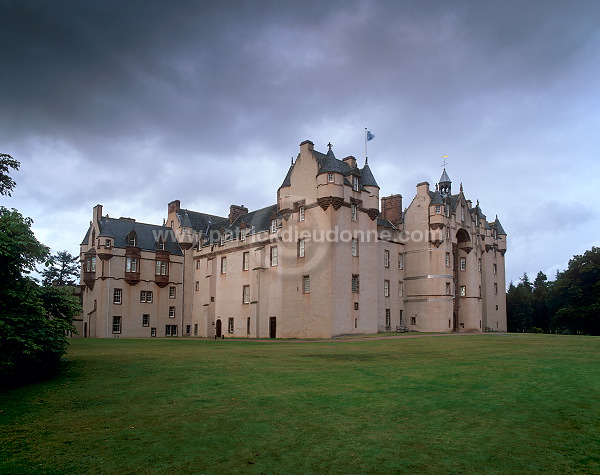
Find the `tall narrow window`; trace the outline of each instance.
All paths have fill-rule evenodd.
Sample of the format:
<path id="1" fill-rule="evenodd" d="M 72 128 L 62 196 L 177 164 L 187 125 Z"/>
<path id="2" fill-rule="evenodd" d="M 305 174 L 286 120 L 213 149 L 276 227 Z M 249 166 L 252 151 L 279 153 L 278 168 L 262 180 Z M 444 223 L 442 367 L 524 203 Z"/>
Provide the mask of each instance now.
<path id="1" fill-rule="evenodd" d="M 355 204 L 351 204 L 351 220 L 353 221 L 357 221 L 357 205 Z"/>
<path id="2" fill-rule="evenodd" d="M 353 257 L 357 257 L 358 255 L 358 241 L 356 238 L 352 238 L 351 245 L 351 254 Z"/>
<path id="3" fill-rule="evenodd" d="M 305 208 L 304 206 L 300 206 L 299 209 L 299 221 L 304 221 L 305 219 Z"/>
<path id="4" fill-rule="evenodd" d="M 145 313 L 142 317 L 142 326 L 147 327 L 149 326 L 150 322 L 150 315 L 146 314 Z"/>
<path id="5" fill-rule="evenodd" d="M 398 297 L 403 297 L 403 283 L 404 282 L 400 281 L 398 283 Z"/>
<path id="6" fill-rule="evenodd" d="M 245 241 L 246 239 L 246 228 L 241 228 L 240 231 L 239 237 L 240 241 Z"/>
<path id="7" fill-rule="evenodd" d="M 352 277 L 352 283 L 351 288 L 353 293 L 359 293 L 359 275 L 355 274 L 353 274 Z"/>
<path id="8" fill-rule="evenodd" d="M 243 269 L 244 271 L 248 271 L 249 269 L 249 260 L 250 260 L 249 256 L 249 252 L 244 252 L 243 255 Z"/>
<path id="9" fill-rule="evenodd" d="M 227 257 L 221 257 L 220 273 L 222 274 L 226 274 L 227 272 Z"/>
<path id="10" fill-rule="evenodd" d="M 465 297 L 466 295 L 466 286 L 460 286 L 460 295 L 461 297 Z"/>
<path id="11" fill-rule="evenodd" d="M 174 306 L 170 306 L 169 309 L 169 315 L 168 313 L 169 318 L 175 318 L 175 308 Z"/>
<path id="12" fill-rule="evenodd" d="M 352 176 L 352 185 L 353 191 L 359 191 L 359 181 L 357 176 Z"/>
<path id="13" fill-rule="evenodd" d="M 276 219 L 272 219 L 271 222 L 270 232 L 273 234 L 274 233 L 276 233 L 277 227 L 277 221 Z"/>
<path id="14" fill-rule="evenodd" d="M 173 299 L 176 298 L 176 287 L 171 286 L 170 288 L 169 286 L 169 298 Z"/>
<path id="15" fill-rule="evenodd" d="M 390 327 L 391 325 L 391 314 L 390 309 L 386 309 L 385 312 L 385 325 L 386 327 Z"/>
<path id="16" fill-rule="evenodd" d="M 298 257 L 301 258 L 305 257 L 305 240 L 303 239 L 299 239 L 298 242 Z"/>
<path id="17" fill-rule="evenodd" d="M 450 295 L 452 294 L 451 291 L 451 284 L 450 282 L 446 282 L 446 295 Z"/>
<path id="18" fill-rule="evenodd" d="M 389 280 L 384 280 L 384 297 L 389 297 Z"/>
<path id="19" fill-rule="evenodd" d="M 399 253 L 398 256 L 398 269 L 403 269 L 404 267 L 404 257 L 402 253 Z"/>
<path id="20" fill-rule="evenodd" d="M 445 265 L 446 267 L 450 267 L 450 254 L 451 253 L 447 252 L 445 254 Z"/>
<path id="21" fill-rule="evenodd" d="M 243 286 L 243 290 L 242 303 L 245 304 L 249 304 L 250 302 L 250 287 L 249 285 L 245 285 Z"/>
<path id="22" fill-rule="evenodd" d="M 133 231 L 128 235 L 127 244 L 129 246 L 135 247 L 137 243 L 137 237 L 135 233 Z"/>
<path id="23" fill-rule="evenodd" d="M 460 260 L 460 269 L 461 271 L 465 271 L 466 269 L 466 257 L 461 257 Z"/>
<path id="24" fill-rule="evenodd" d="M 497 272 L 497 265 L 495 262 L 492 267 L 493 267 L 493 274 L 496 274 Z"/>
<path id="25" fill-rule="evenodd" d="M 113 316 L 113 320 L 112 331 L 113 334 L 119 334 L 121 333 L 121 329 L 122 317 L 120 316 Z"/>
<path id="26" fill-rule="evenodd" d="M 121 304 L 122 302 L 122 289 L 118 288 L 115 288 L 113 292 L 113 303 L 116 304 Z"/>
<path id="27" fill-rule="evenodd" d="M 478 271 L 481 272 L 482 270 L 482 260 L 480 259 L 478 259 Z"/>
<path id="28" fill-rule="evenodd" d="M 86 259 L 86 271 L 89 272 L 95 272 L 96 270 L 96 257 L 94 256 L 88 256 Z"/>
<path id="29" fill-rule="evenodd" d="M 278 248 L 275 246 L 270 248 L 270 265 L 273 266 L 277 266 L 278 264 Z"/>
<path id="30" fill-rule="evenodd" d="M 229 317 L 228 320 L 228 333 L 233 333 L 234 331 L 234 319 L 233 317 Z"/>
<path id="31" fill-rule="evenodd" d="M 494 283 L 494 294 L 497 294 L 498 292 L 498 284 L 496 283 Z"/>
<path id="32" fill-rule="evenodd" d="M 310 293 L 310 277 L 308 276 L 303 276 L 302 280 L 303 284 L 302 289 L 303 289 L 303 293 L 307 294 Z"/>
<path id="33" fill-rule="evenodd" d="M 389 250 L 384 250 L 384 267 L 389 268 L 390 262 L 390 255 Z"/>
<path id="34" fill-rule="evenodd" d="M 328 183 L 334 183 L 334 174 L 332 173 L 328 173 L 327 178 Z"/>

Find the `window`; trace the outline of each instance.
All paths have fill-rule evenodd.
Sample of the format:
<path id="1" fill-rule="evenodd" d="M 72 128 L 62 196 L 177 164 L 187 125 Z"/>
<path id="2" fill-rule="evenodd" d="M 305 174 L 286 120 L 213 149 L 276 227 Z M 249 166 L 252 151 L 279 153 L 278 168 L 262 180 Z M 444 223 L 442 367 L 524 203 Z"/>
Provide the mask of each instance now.
<path id="1" fill-rule="evenodd" d="M 303 276 L 302 281 L 302 283 L 303 293 L 306 294 L 310 293 L 310 277 L 308 276 Z"/>
<path id="2" fill-rule="evenodd" d="M 242 303 L 245 304 L 249 304 L 250 302 L 250 286 L 248 285 L 244 285 L 243 288 L 243 294 Z"/>
<path id="3" fill-rule="evenodd" d="M 164 251 L 165 249 L 165 243 L 162 239 L 158 241 L 157 245 L 157 249 L 160 250 Z"/>
<path id="4" fill-rule="evenodd" d="M 243 262 L 243 266 L 242 267 L 244 271 L 248 271 L 249 269 L 249 252 L 244 252 L 242 258 Z"/>
<path id="5" fill-rule="evenodd" d="M 445 265 L 446 267 L 450 267 L 450 254 L 451 253 L 447 252 L 445 254 Z"/>
<path id="6" fill-rule="evenodd" d="M 300 206 L 299 209 L 299 221 L 304 221 L 305 219 L 305 208 L 304 206 Z"/>
<path id="7" fill-rule="evenodd" d="M 465 210 L 464 205 L 461 205 L 461 221 L 464 222 L 465 220 Z"/>
<path id="8" fill-rule="evenodd" d="M 272 219 L 271 222 L 270 232 L 273 234 L 274 233 L 276 233 L 277 227 L 277 221 L 276 219 Z"/>
<path id="9" fill-rule="evenodd" d="M 351 204 L 351 220 L 353 221 L 357 221 L 357 205 L 353 204 Z"/>
<path id="10" fill-rule="evenodd" d="M 86 272 L 95 272 L 96 270 L 96 258 L 95 256 L 91 256 L 86 258 Z"/>
<path id="11" fill-rule="evenodd" d="M 448 282 L 446 284 L 446 295 L 451 295 L 451 284 L 452 283 Z"/>
<path id="12" fill-rule="evenodd" d="M 150 317 L 148 314 L 144 314 L 142 317 L 142 326 L 147 327 L 149 326 L 150 321 Z"/>
<path id="13" fill-rule="evenodd" d="M 247 333 L 249 336 L 251 332 L 251 318 L 249 317 L 247 317 L 247 323 L 246 327 Z"/>
<path id="14" fill-rule="evenodd" d="M 226 274 L 227 272 L 227 257 L 221 257 L 220 266 L 220 273 L 222 274 Z"/>
<path id="15" fill-rule="evenodd" d="M 169 287 L 169 298 L 173 299 L 176 298 L 176 287 Z"/>
<path id="16" fill-rule="evenodd" d="M 169 309 L 169 318 L 175 318 L 175 308 L 174 306 L 170 306 Z"/>
<path id="17" fill-rule="evenodd" d="M 166 325 L 165 328 L 165 336 L 177 336 L 177 325 Z"/>
<path id="18" fill-rule="evenodd" d="M 273 266 L 277 266 L 278 264 L 278 248 L 275 246 L 270 248 L 270 265 Z"/>
<path id="19" fill-rule="evenodd" d="M 386 327 L 390 327 L 391 325 L 391 318 L 390 309 L 386 309 L 385 312 L 385 325 Z"/>
<path id="20" fill-rule="evenodd" d="M 121 332 L 121 325 L 122 317 L 120 316 L 113 316 L 113 320 L 112 331 L 113 334 L 120 334 Z"/>
<path id="21" fill-rule="evenodd" d="M 240 231 L 239 237 L 240 241 L 245 241 L 246 239 L 246 228 L 241 228 Z"/>
<path id="22" fill-rule="evenodd" d="M 225 241 L 226 237 L 224 232 L 221 232 L 220 235 L 220 244 L 222 247 L 225 243 Z"/>
<path id="23" fill-rule="evenodd" d="M 133 257 L 126 257 L 126 272 L 132 272 L 134 273 L 138 272 L 138 268 L 137 264 L 138 264 L 137 258 Z"/>
<path id="24" fill-rule="evenodd" d="M 482 260 L 480 259 L 478 259 L 478 271 L 481 272 L 482 270 Z"/>
<path id="25" fill-rule="evenodd" d="M 354 310 L 359 310 L 359 302 L 354 302 Z"/>
<path id="26" fill-rule="evenodd" d="M 167 261 L 157 260 L 156 263 L 156 267 L 155 274 L 158 275 L 168 275 L 168 263 Z"/>
<path id="27" fill-rule="evenodd" d="M 198 324 L 194 324 L 194 335 L 197 336 L 198 334 Z"/>
<path id="28" fill-rule="evenodd" d="M 497 294 L 498 292 L 498 284 L 496 283 L 494 283 L 494 294 Z"/>
<path id="29" fill-rule="evenodd" d="M 199 291 L 199 281 L 195 281 L 195 291 Z"/>
<path id="30" fill-rule="evenodd" d="M 404 257 L 402 253 L 399 253 L 398 256 L 398 269 L 403 269 L 404 265 Z"/>
<path id="31" fill-rule="evenodd" d="M 441 214 L 441 205 L 436 205 L 435 208 L 435 213 L 437 214 Z"/>
<path id="32" fill-rule="evenodd" d="M 390 255 L 389 250 L 384 250 L 384 267 L 389 268 L 389 259 Z"/>
<path id="33" fill-rule="evenodd" d="M 416 325 L 416 317 L 411 317 L 410 320 L 410 324 L 412 325 Z"/>
<path id="34" fill-rule="evenodd" d="M 154 327 L 152 328 L 151 329 L 151 337 L 156 337 L 156 328 Z"/>
<path id="35" fill-rule="evenodd" d="M 450 217 L 450 208 L 447 204 L 445 207 L 445 213 L 446 217 Z"/>
<path id="36" fill-rule="evenodd" d="M 111 241 L 110 239 L 106 239 L 105 243 L 105 247 L 107 248 L 111 248 Z"/>
<path id="37" fill-rule="evenodd" d="M 481 299 L 482 295 L 482 288 L 480 284 L 479 289 L 479 296 Z"/>
<path id="38" fill-rule="evenodd" d="M 351 254 L 353 257 L 357 257 L 358 255 L 358 241 L 356 238 L 352 238 L 351 245 Z"/>
<path id="39" fill-rule="evenodd" d="M 352 277 L 352 284 L 351 288 L 353 293 L 359 293 L 359 275 L 355 274 L 353 274 Z"/>
<path id="40" fill-rule="evenodd" d="M 234 319 L 233 317 L 229 317 L 228 320 L 228 333 L 233 333 L 234 331 Z"/>
<path id="41" fill-rule="evenodd" d="M 460 260 L 460 269 L 461 271 L 465 271 L 466 269 L 466 257 L 461 257 Z"/>
<path id="42" fill-rule="evenodd" d="M 191 325 L 186 325 L 186 336 L 190 337 L 188 336 L 190 336 Z"/>
<path id="43" fill-rule="evenodd" d="M 464 286 L 460 286 L 460 295 L 461 297 L 465 297 L 466 295 L 466 286 L 462 285 Z"/>
<path id="44" fill-rule="evenodd" d="M 403 315 L 403 310 L 400 310 L 399 313 L 399 322 L 401 326 L 404 324 Z"/>
<path id="45" fill-rule="evenodd" d="M 384 297 L 389 297 L 389 280 L 384 280 Z"/>
<path id="46" fill-rule="evenodd" d="M 153 297 L 153 292 L 151 291 L 140 291 L 140 302 L 143 303 L 152 303 Z"/>
<path id="47" fill-rule="evenodd" d="M 121 304 L 122 302 L 122 289 L 118 288 L 115 288 L 113 292 L 113 303 L 116 304 Z"/>
<path id="48" fill-rule="evenodd" d="M 446 232 L 446 239 L 450 239 L 450 229 L 448 228 Z"/>
<path id="49" fill-rule="evenodd" d="M 497 264 L 494 263 L 493 266 L 493 274 L 496 274 L 497 272 Z"/>
<path id="50" fill-rule="evenodd" d="M 301 258 L 305 257 L 305 240 L 303 239 L 299 239 L 298 242 L 298 250 L 297 248 L 298 253 L 297 254 L 299 258 Z"/>
<path id="51" fill-rule="evenodd" d="M 400 281 L 398 283 L 398 297 L 403 297 L 403 283 L 404 282 Z"/>
<path id="52" fill-rule="evenodd" d="M 133 232 L 128 235 L 127 245 L 130 246 L 135 247 L 137 243 L 137 238 L 135 234 Z"/>
<path id="53" fill-rule="evenodd" d="M 496 247 L 492 248 L 492 255 L 495 259 L 496 255 L 496 248 L 494 248 Z"/>
<path id="54" fill-rule="evenodd" d="M 352 176 L 352 185 L 353 191 L 359 191 L 359 181 L 357 176 Z"/>
<path id="55" fill-rule="evenodd" d="M 332 173 L 328 173 L 327 178 L 328 183 L 334 183 L 334 174 Z"/>

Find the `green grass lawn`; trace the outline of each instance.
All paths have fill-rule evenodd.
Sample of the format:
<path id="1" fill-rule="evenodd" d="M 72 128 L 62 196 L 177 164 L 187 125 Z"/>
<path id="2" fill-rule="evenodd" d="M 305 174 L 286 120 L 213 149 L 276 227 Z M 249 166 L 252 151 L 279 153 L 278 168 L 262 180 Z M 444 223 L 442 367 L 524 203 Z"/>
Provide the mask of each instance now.
<path id="1" fill-rule="evenodd" d="M 487 335 L 445 336 L 361 341 L 271 342 L 164 339 L 140 340 L 73 340 L 69 349 L 67 371 L 55 380 L 0 393 L 0 473 L 384 473 L 397 472 L 460 473 L 600 473 L 600 337 Z"/>

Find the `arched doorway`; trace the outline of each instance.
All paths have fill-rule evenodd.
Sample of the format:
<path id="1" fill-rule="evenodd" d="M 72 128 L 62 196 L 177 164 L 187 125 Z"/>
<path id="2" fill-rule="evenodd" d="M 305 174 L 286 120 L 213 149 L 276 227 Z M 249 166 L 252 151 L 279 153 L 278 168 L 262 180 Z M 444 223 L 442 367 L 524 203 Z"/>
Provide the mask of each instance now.
<path id="1" fill-rule="evenodd" d="M 216 324 L 216 336 L 217 338 L 221 338 L 222 336 L 222 321 L 219 319 L 217 319 Z"/>

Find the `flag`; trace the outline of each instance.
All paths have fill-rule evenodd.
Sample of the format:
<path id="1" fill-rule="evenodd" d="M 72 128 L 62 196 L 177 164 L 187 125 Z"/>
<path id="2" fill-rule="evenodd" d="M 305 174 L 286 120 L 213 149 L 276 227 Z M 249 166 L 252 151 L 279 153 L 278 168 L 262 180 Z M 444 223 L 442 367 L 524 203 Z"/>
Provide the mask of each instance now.
<path id="1" fill-rule="evenodd" d="M 448 155 L 444 155 L 440 158 L 448 158 Z"/>
<path id="2" fill-rule="evenodd" d="M 367 131 L 367 141 L 370 141 L 374 139 L 375 137 L 375 136 L 371 131 Z"/>

